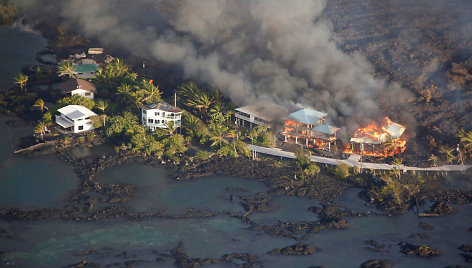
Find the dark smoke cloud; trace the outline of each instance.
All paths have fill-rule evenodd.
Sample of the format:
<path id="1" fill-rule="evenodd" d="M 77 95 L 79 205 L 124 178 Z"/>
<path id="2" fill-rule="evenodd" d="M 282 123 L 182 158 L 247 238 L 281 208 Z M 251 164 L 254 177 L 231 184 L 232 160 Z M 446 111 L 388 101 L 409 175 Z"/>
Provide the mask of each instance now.
<path id="1" fill-rule="evenodd" d="M 62 17 L 67 24 L 79 26 L 86 36 L 98 38 L 105 44 L 119 44 L 141 57 L 152 58 L 181 66 L 185 78 L 201 81 L 221 90 L 235 102 L 242 105 L 259 100 L 271 100 L 286 105 L 306 105 L 328 113 L 335 123 L 350 130 L 382 115 L 379 108 L 380 102 L 398 105 L 403 103 L 408 95 L 398 84 L 387 84 L 384 80 L 373 77 L 373 67 L 362 54 L 345 54 L 332 38 L 333 31 L 330 21 L 321 17 L 326 2 L 319 0 L 273 0 L 269 1 L 247 0 L 187 0 L 175 1 L 139 0 L 135 1 L 115 0 L 87 0 L 47 1 L 19 0 L 25 13 Z"/>

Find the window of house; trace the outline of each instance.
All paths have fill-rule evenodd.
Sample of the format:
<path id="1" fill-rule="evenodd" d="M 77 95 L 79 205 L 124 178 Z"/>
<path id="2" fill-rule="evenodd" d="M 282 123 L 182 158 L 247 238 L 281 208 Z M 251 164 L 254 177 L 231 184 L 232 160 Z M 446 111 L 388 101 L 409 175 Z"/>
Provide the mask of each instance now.
<path id="1" fill-rule="evenodd" d="M 90 92 L 86 92 L 85 95 L 86 96 L 90 96 L 92 94 Z"/>
<path id="2" fill-rule="evenodd" d="M 78 126 L 78 130 L 83 130 L 84 128 L 84 126 L 82 125 L 80 126 Z"/>
<path id="3" fill-rule="evenodd" d="M 164 117 L 165 116 L 165 112 L 162 112 L 162 117 Z"/>
<path id="4" fill-rule="evenodd" d="M 159 116 L 159 112 L 155 112 L 155 116 Z"/>
<path id="5" fill-rule="evenodd" d="M 160 120 L 156 120 L 156 123 L 159 124 L 160 124 Z"/>
<path id="6" fill-rule="evenodd" d="M 148 123 L 154 123 L 154 120 L 152 119 L 148 119 Z"/>

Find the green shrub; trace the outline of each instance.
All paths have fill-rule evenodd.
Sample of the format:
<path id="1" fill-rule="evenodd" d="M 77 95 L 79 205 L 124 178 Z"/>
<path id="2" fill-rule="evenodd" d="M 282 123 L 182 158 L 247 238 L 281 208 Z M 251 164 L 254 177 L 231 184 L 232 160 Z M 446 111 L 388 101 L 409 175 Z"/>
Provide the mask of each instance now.
<path id="1" fill-rule="evenodd" d="M 347 178 L 350 174 L 349 169 L 349 165 L 345 164 L 346 163 L 342 163 L 338 165 L 335 170 L 335 176 L 338 178 L 343 179 Z"/>
<path id="2" fill-rule="evenodd" d="M 87 135 L 87 139 L 90 143 L 91 142 L 94 140 L 95 134 L 93 132 L 89 132 Z"/>
<path id="3" fill-rule="evenodd" d="M 207 151 L 201 150 L 203 151 L 198 151 L 195 155 L 195 159 L 200 160 L 205 160 L 211 157 L 211 153 Z"/>
<path id="4" fill-rule="evenodd" d="M 79 143 L 84 143 L 85 141 L 85 137 L 81 136 L 80 137 L 79 136 L 77 140 L 78 142 Z"/>

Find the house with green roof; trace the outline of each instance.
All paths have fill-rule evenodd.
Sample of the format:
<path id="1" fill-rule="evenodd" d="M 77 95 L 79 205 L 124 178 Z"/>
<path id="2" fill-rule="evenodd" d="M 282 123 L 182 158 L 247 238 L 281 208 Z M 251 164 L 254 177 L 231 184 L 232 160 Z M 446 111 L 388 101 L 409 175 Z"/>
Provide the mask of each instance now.
<path id="1" fill-rule="evenodd" d="M 94 63 L 91 63 L 87 64 L 80 64 L 74 65 L 75 70 L 74 74 L 75 72 L 76 77 L 83 79 L 89 79 L 95 77 L 95 73 L 99 67 L 98 64 Z"/>

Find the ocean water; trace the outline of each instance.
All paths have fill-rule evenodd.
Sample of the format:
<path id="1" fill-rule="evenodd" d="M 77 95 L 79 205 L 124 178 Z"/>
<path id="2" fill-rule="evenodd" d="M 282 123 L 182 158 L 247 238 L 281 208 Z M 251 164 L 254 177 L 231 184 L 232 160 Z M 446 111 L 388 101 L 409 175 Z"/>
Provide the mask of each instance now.
<path id="1" fill-rule="evenodd" d="M 10 87 L 14 86 L 14 77 L 21 72 L 21 68 L 25 65 L 34 64 L 39 64 L 35 59 L 36 53 L 47 45 L 46 40 L 38 33 L 29 29 L 24 26 L 0 26 L 0 91 L 9 89 Z"/>
<path id="2" fill-rule="evenodd" d="M 61 208 L 64 200 L 78 185 L 79 179 L 73 171 L 73 167 L 61 161 L 55 156 L 50 156 L 33 159 L 28 159 L 18 156 L 13 155 L 14 148 L 19 142 L 19 137 L 32 135 L 32 125 L 27 125 L 16 127 L 11 127 L 7 126 L 7 121 L 12 120 L 18 120 L 18 118 L 7 116 L 0 116 L 0 134 L 2 138 L 0 141 L 0 210 L 5 210 L 11 207 L 17 207 L 23 209 L 28 209 L 46 207 L 50 207 Z"/>
<path id="3" fill-rule="evenodd" d="M 224 176 L 211 176 L 195 180 L 184 182 L 177 182 L 170 179 L 164 168 L 156 168 L 144 165 L 129 165 L 106 170 L 97 176 L 98 183 L 125 183 L 132 184 L 137 186 L 137 191 L 136 198 L 128 204 L 138 211 L 157 211 L 171 213 L 182 213 L 186 212 L 190 209 L 198 209 L 203 212 L 236 212 L 245 213 L 238 202 L 230 202 L 230 195 L 248 195 L 267 190 L 265 186 L 258 182 L 240 178 Z"/>

